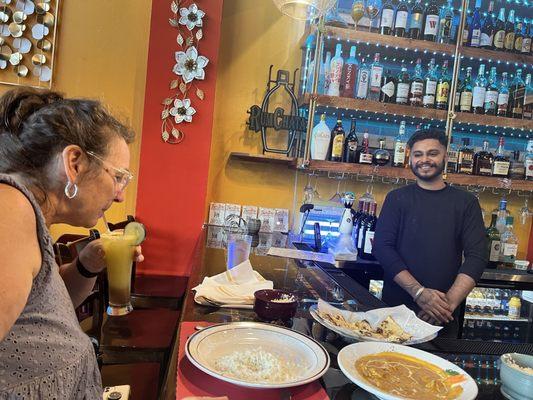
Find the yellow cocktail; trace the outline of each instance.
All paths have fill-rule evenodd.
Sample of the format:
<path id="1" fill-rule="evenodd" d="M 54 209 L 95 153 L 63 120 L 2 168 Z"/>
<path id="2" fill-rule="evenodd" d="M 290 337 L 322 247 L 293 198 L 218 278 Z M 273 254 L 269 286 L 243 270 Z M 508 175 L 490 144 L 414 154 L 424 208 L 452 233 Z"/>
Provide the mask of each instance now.
<path id="1" fill-rule="evenodd" d="M 130 299 L 132 271 L 132 264 L 135 250 L 135 246 L 141 243 L 144 238 L 144 229 L 141 224 L 133 222 L 127 225 L 124 231 L 117 231 L 100 234 L 105 254 L 105 258 L 107 269 L 109 292 L 109 304 L 107 311 L 107 315 L 123 315 L 127 314 L 133 310 Z M 139 229 L 139 225 L 142 230 L 142 236 Z M 133 228 L 129 225 L 136 224 Z"/>

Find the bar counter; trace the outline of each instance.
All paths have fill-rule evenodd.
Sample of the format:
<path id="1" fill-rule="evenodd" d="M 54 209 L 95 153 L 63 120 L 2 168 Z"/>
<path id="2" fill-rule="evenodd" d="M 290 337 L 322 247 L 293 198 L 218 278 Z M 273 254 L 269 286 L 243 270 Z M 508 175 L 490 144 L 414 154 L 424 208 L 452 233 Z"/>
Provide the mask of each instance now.
<path id="1" fill-rule="evenodd" d="M 351 342 L 322 326 L 311 317 L 308 309 L 320 298 L 351 311 L 363 311 L 388 306 L 372 295 L 362 286 L 342 271 L 331 266 L 312 262 L 252 254 L 250 260 L 254 268 L 266 279 L 273 280 L 275 289 L 284 289 L 292 292 L 300 299 L 296 315 L 286 326 L 312 337 L 323 345 L 329 353 L 331 358 L 330 368 L 320 381 L 331 399 L 341 400 L 356 399 L 376 399 L 378 398 L 360 388 L 347 379 L 339 369 L 336 358 L 338 351 Z M 430 342 L 415 346 L 441 356 L 457 364 L 473 377 L 478 384 L 479 392 L 478 399 L 484 400 L 495 399 L 504 399 L 499 390 L 499 373 L 496 367 L 496 362 L 501 354 L 509 352 L 533 353 L 533 344 L 487 342 L 442 338 L 437 338 Z M 253 310 L 209 307 L 196 304 L 191 289 L 200 283 L 204 277 L 214 275 L 223 271 L 225 267 L 225 253 L 223 249 L 205 247 L 205 237 L 198 242 L 180 322 L 193 321 L 199 323 L 220 323 L 242 321 L 259 321 Z M 169 368 L 164 399 L 176 399 L 177 351 L 175 350 Z"/>

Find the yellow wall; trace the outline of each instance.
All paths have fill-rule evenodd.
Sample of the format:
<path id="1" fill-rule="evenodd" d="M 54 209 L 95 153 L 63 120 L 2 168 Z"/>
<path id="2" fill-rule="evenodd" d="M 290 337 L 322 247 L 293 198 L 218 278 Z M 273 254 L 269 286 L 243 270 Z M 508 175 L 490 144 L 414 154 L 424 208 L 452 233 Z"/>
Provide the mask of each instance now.
<path id="1" fill-rule="evenodd" d="M 131 156 L 131 168 L 134 174 L 138 169 L 138 163 L 140 147 L 140 136 L 143 111 L 147 53 L 150 27 L 151 0 L 70 0 L 61 2 L 55 64 L 53 89 L 64 93 L 68 96 L 74 96 L 100 99 L 108 106 L 112 113 L 131 126 L 138 134 L 136 141 L 130 146 Z M 115 204 L 106 214 L 109 221 L 122 221 L 127 213 L 135 213 L 136 182 L 134 179 L 128 188 L 126 200 L 123 204 Z M 54 238 L 64 232 L 87 232 L 71 227 L 58 225 L 51 228 Z M 12 87 L 2 86 L 1 91 L 7 90 Z"/>
<path id="2" fill-rule="evenodd" d="M 211 154 L 206 213 L 210 202 L 219 202 L 287 208 L 292 212 L 295 205 L 299 207 L 307 178 L 285 167 L 228 160 L 230 152 L 260 153 L 262 149 L 260 135 L 249 131 L 245 124 L 247 117 L 246 111 L 252 104 L 260 104 L 264 95 L 269 64 L 274 64 L 274 70 L 281 68 L 291 71 L 300 66 L 302 54 L 299 47 L 300 40 L 304 32 L 304 24 L 284 16 L 276 9 L 271 0 L 224 0 L 222 30 Z M 320 177 L 318 190 L 323 200 L 327 200 L 335 193 L 337 182 Z M 530 225 L 514 224 L 520 240 L 519 258 L 525 257 Z M 491 194 L 482 194 L 481 200 L 487 212 L 487 225 L 490 221 L 490 211 L 497 206 L 499 197 Z M 374 184 L 374 196 L 381 205 L 385 195 L 391 189 L 390 185 Z M 509 208 L 516 219 L 524 201 L 513 194 L 509 200 Z M 366 191 L 366 183 L 346 182 L 346 188 L 355 192 L 358 198 Z M 316 178 L 312 178 L 313 186 Z M 294 203 L 295 190 L 297 195 Z"/>

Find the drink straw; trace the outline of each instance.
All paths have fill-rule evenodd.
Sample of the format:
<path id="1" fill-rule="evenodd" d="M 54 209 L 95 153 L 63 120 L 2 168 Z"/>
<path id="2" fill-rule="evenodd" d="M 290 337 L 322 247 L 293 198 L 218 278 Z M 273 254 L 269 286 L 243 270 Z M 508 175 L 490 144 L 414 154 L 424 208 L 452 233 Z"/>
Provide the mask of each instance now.
<path id="1" fill-rule="evenodd" d="M 105 225 L 107 229 L 107 232 L 111 232 L 110 228 L 109 227 L 108 223 L 106 219 L 105 214 L 102 214 L 102 218 Z"/>

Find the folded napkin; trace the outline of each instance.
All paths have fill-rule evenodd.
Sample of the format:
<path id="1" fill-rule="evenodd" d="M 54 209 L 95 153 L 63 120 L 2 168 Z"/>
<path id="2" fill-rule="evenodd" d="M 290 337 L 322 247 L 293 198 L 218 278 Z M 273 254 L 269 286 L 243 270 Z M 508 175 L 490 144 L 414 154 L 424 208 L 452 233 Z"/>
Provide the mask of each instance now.
<path id="1" fill-rule="evenodd" d="M 225 272 L 219 274 L 212 277 L 205 277 L 201 284 L 192 289 L 196 292 L 194 299 L 196 303 L 204 305 L 213 305 L 222 307 L 239 308 L 252 308 L 254 301 L 254 293 L 259 290 L 264 289 L 273 289 L 273 282 L 265 279 L 257 272 L 253 270 L 252 266 L 249 260 L 246 261 Z"/>

